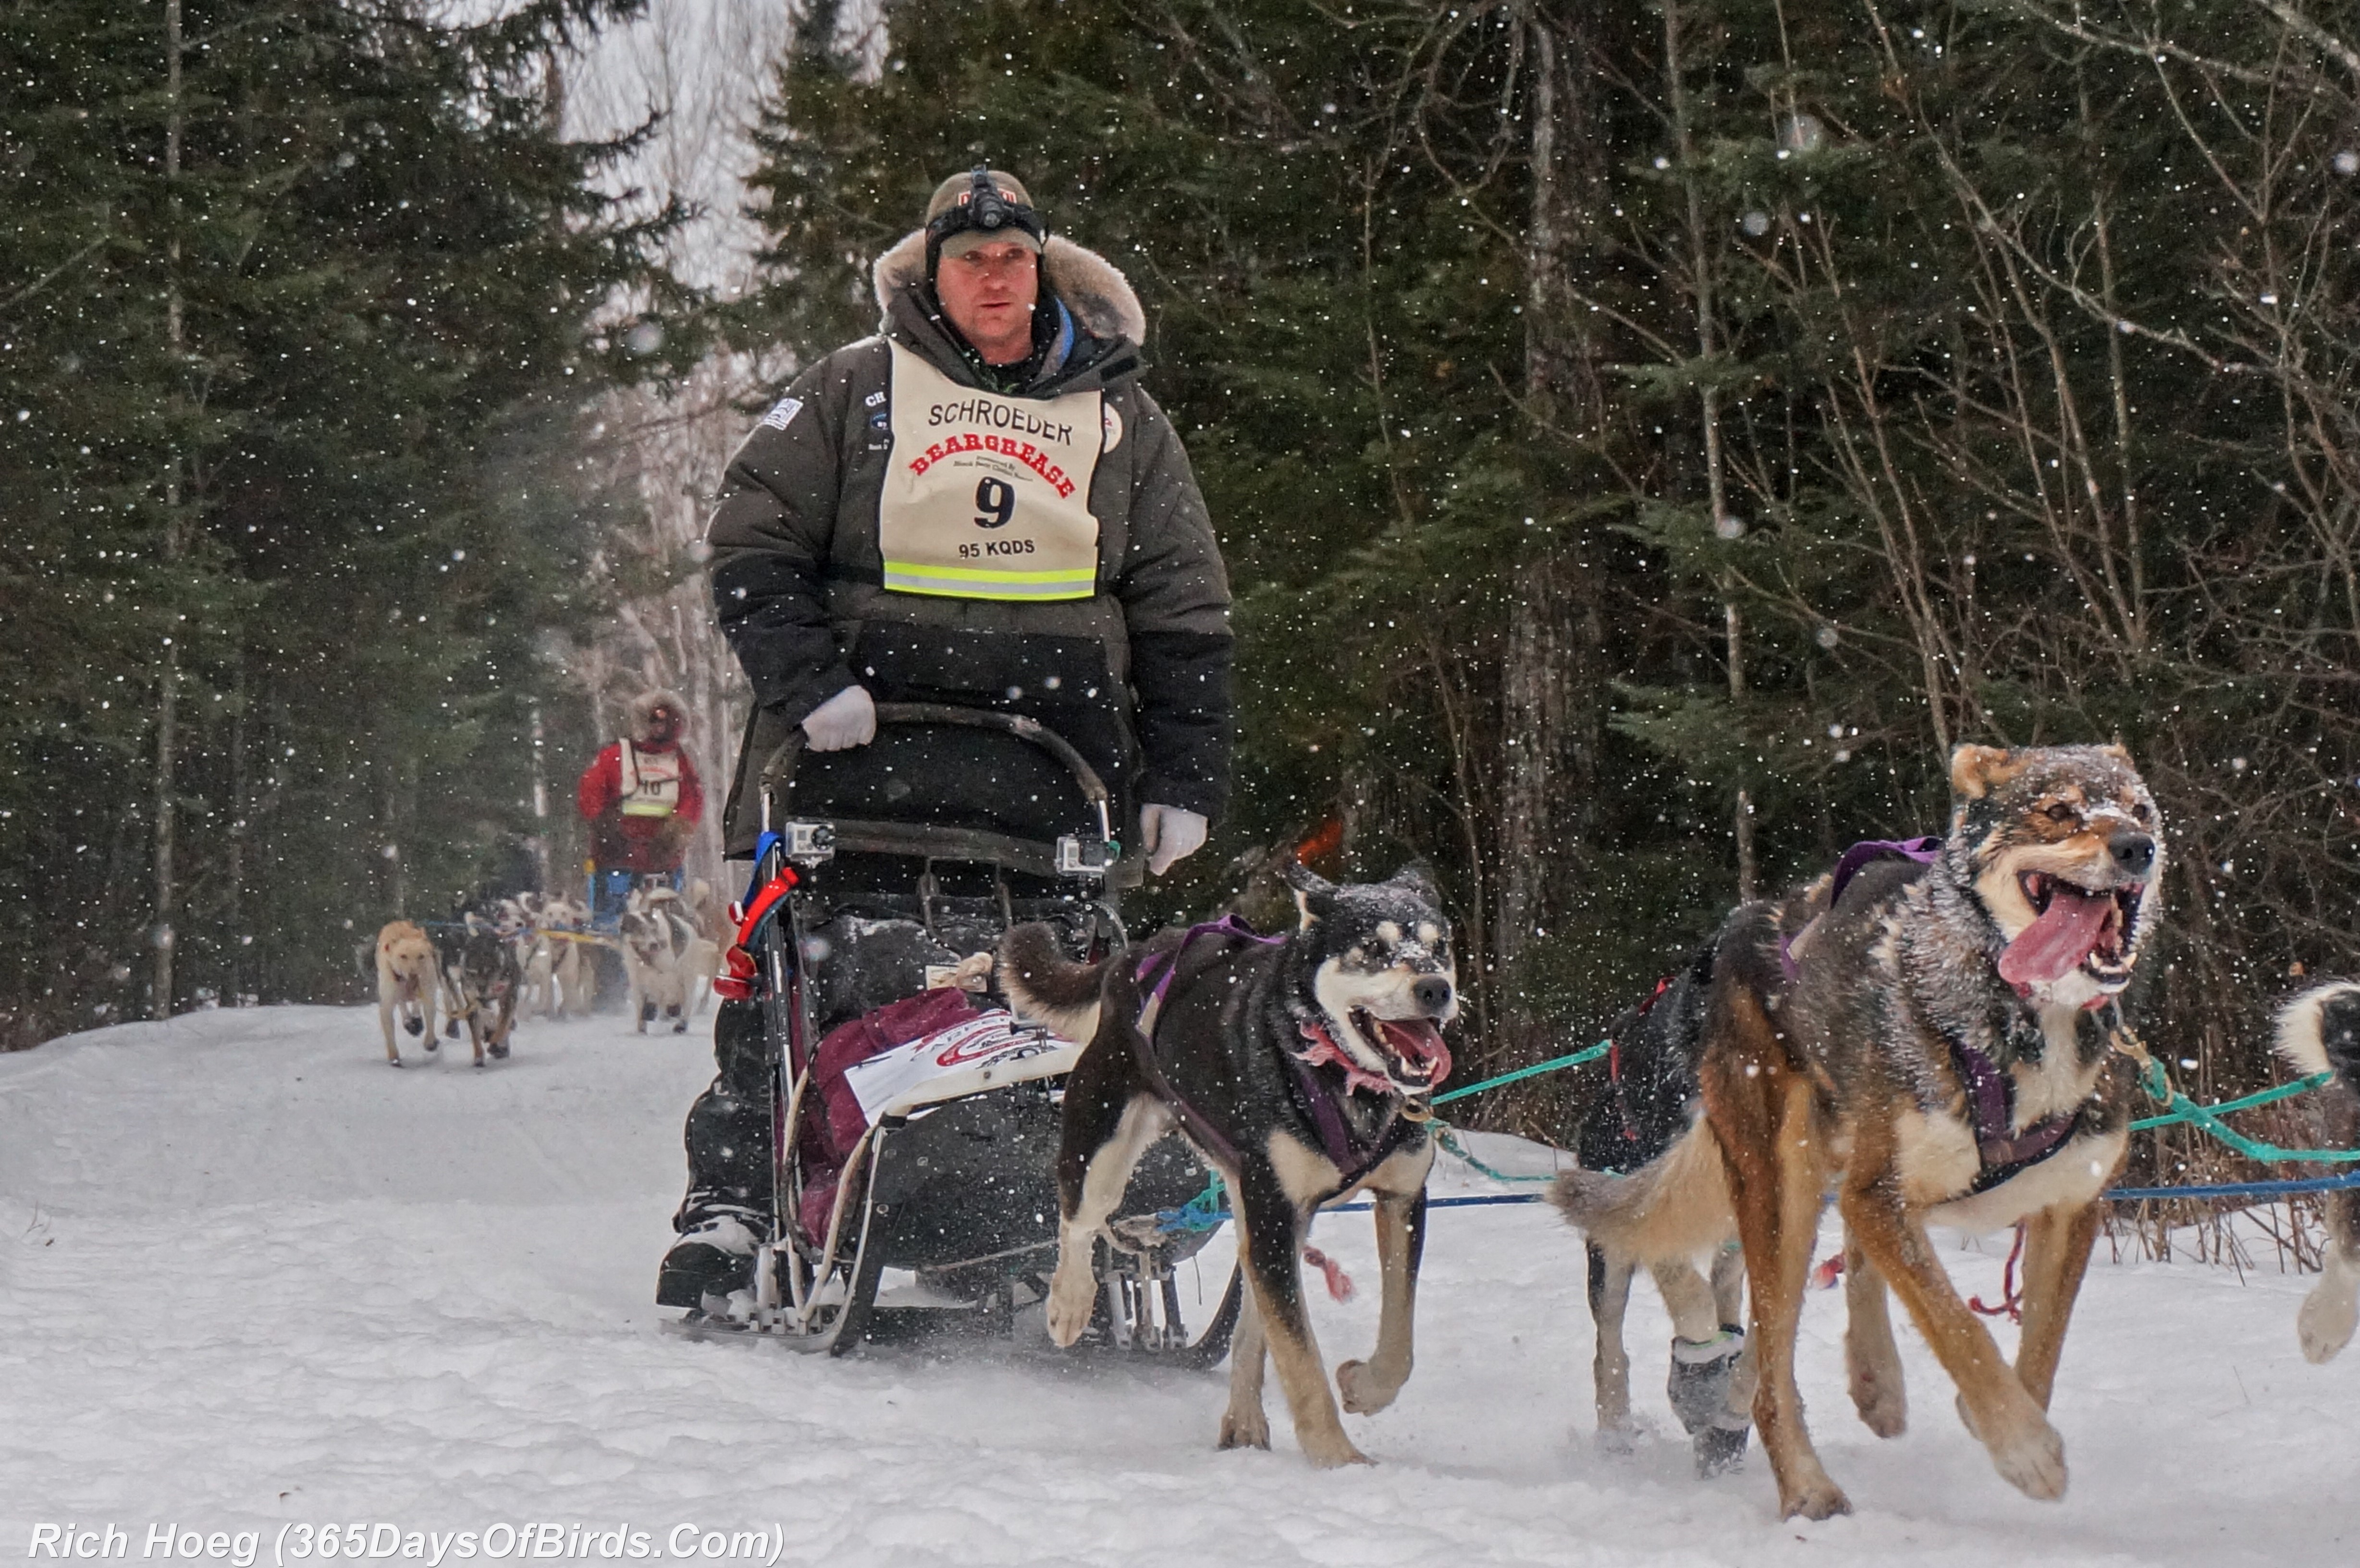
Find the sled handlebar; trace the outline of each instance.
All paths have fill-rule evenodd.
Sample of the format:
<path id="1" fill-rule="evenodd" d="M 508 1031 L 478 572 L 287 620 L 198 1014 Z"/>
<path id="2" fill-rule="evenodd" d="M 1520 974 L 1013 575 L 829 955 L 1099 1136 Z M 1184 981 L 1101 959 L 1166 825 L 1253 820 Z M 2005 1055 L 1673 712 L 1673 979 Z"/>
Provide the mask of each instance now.
<path id="1" fill-rule="evenodd" d="M 1017 737 L 1048 753 L 1070 774 L 1095 814 L 1100 842 L 1112 844 L 1111 797 L 1100 776 L 1069 742 L 1034 718 L 990 710 L 943 703 L 888 702 L 875 704 L 878 724 L 941 724 L 999 732 Z M 846 825 L 861 837 L 879 841 L 869 847 L 889 854 L 924 854 L 926 843 L 934 842 L 938 852 L 965 859 L 969 854 L 1036 870 L 1033 862 L 1054 854 L 998 834 L 926 826 L 864 822 Z M 775 748 L 762 767 L 759 780 L 768 822 L 770 801 L 783 800 L 808 742 L 799 725 Z"/>
<path id="2" fill-rule="evenodd" d="M 945 724 L 1000 732 L 1019 737 L 1048 752 L 1071 773 L 1087 801 L 1104 815 L 1110 808 L 1110 794 L 1092 766 L 1062 736 L 1030 716 L 950 704 L 905 702 L 875 703 L 877 724 Z M 760 787 L 767 792 L 782 795 L 791 784 L 808 739 L 798 724 L 767 758 L 760 775 Z"/>

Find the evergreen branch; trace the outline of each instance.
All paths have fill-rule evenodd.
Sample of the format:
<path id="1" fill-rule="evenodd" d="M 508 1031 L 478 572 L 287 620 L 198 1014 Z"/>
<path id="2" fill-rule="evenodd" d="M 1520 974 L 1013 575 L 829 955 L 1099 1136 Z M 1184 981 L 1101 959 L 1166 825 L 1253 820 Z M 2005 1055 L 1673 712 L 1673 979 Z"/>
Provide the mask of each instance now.
<path id="1" fill-rule="evenodd" d="M 11 309 L 33 298 L 87 257 L 104 247 L 113 236 L 111 233 L 98 237 L 73 253 L 49 272 L 0 302 L 0 310 Z"/>

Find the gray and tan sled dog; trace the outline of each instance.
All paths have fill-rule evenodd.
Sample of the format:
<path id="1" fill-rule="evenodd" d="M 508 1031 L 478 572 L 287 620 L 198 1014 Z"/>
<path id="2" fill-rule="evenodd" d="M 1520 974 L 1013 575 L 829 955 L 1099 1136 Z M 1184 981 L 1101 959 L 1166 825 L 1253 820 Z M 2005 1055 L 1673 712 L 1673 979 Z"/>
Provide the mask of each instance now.
<path id="1" fill-rule="evenodd" d="M 2278 1018 L 2278 1051 L 2291 1069 L 2305 1075 L 2333 1072 L 2336 1078 L 2319 1094 L 2313 1126 L 2322 1147 L 2360 1149 L 2360 984 L 2338 981 L 2308 988 L 2285 1004 Z M 2360 1188 L 2344 1187 L 2325 1193 L 2324 1205 L 2329 1237 L 2321 1279 L 2307 1296 L 2298 1314 L 2298 1335 L 2304 1356 L 2313 1363 L 2326 1363 L 2344 1348 L 2360 1324 Z M 2349 1172 L 2356 1168 L 2347 1163 L 2334 1169 Z"/>
<path id="2" fill-rule="evenodd" d="M 1617 1224 L 1644 1248 L 1648 1232 L 1726 1208 L 1735 1215 L 1749 1281 L 1754 1416 L 1786 1514 L 1821 1519 L 1851 1508 L 1811 1445 L 1793 1371 L 1797 1329 L 1823 1195 L 1832 1188 L 1846 1230 L 1847 1365 L 1855 1409 L 1879 1436 L 1905 1430 L 1907 1400 L 1885 1297 L 1894 1289 L 1958 1388 L 1961 1415 L 2006 1480 L 2035 1498 L 2061 1497 L 2068 1483 L 2062 1442 L 2046 1416 L 2068 1323 L 2099 1223 L 2099 1197 L 2125 1157 L 2135 1074 L 2117 1008 L 2148 937 L 2164 854 L 2158 812 L 2123 747 L 1961 748 L 1952 755 L 1950 830 L 1928 860 L 1872 859 L 1841 887 L 1825 877 L 1790 898 L 1741 906 L 1718 937 L 1698 1063 L 1703 1117 L 1662 1159 L 1611 1191 L 1588 1223 Z M 2019 1353 L 2012 1368 L 1939 1263 L 1928 1225 L 1985 1233 L 2023 1221 L 2028 1229 Z"/>
<path id="3" fill-rule="evenodd" d="M 1300 924 L 1284 937 L 1260 938 L 1233 920 L 1163 933 L 1142 946 L 1087 966 L 1065 959 L 1047 927 L 1020 926 L 1003 941 L 1000 980 L 1017 1014 L 1088 1043 L 1067 1081 L 1061 1150 L 1059 1253 L 1046 1312 L 1052 1338 L 1071 1345 L 1088 1325 L 1093 1303 L 1092 1251 L 1142 1151 L 1175 1125 L 1221 1173 L 1236 1212 L 1247 1296 L 1233 1345 L 1230 1395 L 1218 1445 L 1268 1447 L 1262 1393 L 1265 1356 L 1275 1365 L 1302 1452 L 1319 1467 L 1368 1462 L 1344 1432 L 1306 1309 L 1300 1263 L 1310 1219 L 1319 1204 L 1361 1189 L 1372 1195 L 1382 1281 L 1378 1344 L 1369 1361 L 1344 1361 L 1335 1371 L 1345 1410 L 1371 1414 L 1389 1406 L 1411 1372 L 1415 1288 L 1424 1237 L 1426 1177 L 1435 1155 L 1426 1101 L 1451 1066 L 1441 1031 L 1459 1008 L 1449 929 L 1431 883 L 1413 867 L 1379 885 L 1332 885 L 1297 866 L 1285 875 L 1299 901 Z"/>

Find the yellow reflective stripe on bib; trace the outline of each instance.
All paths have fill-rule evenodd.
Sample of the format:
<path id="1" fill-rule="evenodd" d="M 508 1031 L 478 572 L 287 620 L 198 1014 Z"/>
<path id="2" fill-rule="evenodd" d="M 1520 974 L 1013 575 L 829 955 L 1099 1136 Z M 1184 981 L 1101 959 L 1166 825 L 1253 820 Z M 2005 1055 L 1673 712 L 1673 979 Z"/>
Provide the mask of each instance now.
<path id="1" fill-rule="evenodd" d="M 1095 590 L 1096 574 L 1094 567 L 1054 572 L 1032 572 L 967 569 L 889 561 L 883 567 L 883 586 L 893 591 L 945 596 L 1022 599 L 1065 599 L 1089 596 Z"/>
<path id="2" fill-rule="evenodd" d="M 954 598 L 1037 601 L 1082 599 L 1097 593 L 1099 524 L 1088 508 L 1089 487 L 1105 439 L 1102 394 L 1094 391 L 1043 399 L 1008 397 L 956 384 L 922 356 L 892 343 L 889 419 L 893 442 L 879 505 L 878 539 L 885 590 Z"/>

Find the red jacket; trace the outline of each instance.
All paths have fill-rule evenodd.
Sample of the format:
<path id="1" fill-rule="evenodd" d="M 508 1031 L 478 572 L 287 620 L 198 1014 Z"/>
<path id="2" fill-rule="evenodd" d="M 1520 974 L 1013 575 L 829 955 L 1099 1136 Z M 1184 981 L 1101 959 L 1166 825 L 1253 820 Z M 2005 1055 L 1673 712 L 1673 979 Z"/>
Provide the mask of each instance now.
<path id="1" fill-rule="evenodd" d="M 636 751 L 669 757 L 677 754 L 680 774 L 676 806 L 670 816 L 626 815 L 622 810 L 621 744 L 617 742 L 604 748 L 582 775 L 577 790 L 577 809 L 591 829 L 591 859 L 598 869 L 625 870 L 641 874 L 671 872 L 679 869 L 694 828 L 701 820 L 704 801 L 701 784 L 690 757 L 676 748 L 635 744 Z"/>

